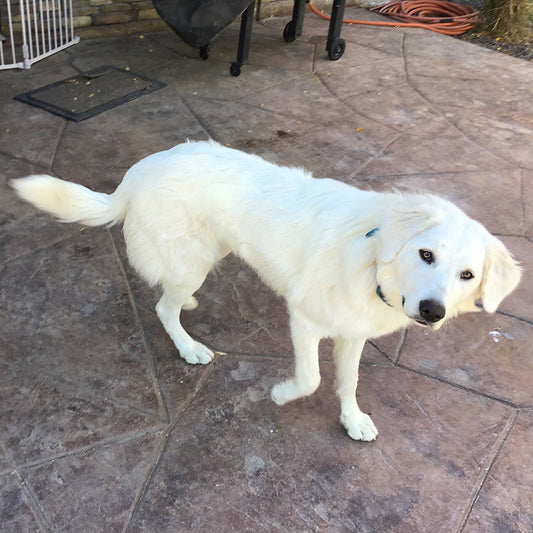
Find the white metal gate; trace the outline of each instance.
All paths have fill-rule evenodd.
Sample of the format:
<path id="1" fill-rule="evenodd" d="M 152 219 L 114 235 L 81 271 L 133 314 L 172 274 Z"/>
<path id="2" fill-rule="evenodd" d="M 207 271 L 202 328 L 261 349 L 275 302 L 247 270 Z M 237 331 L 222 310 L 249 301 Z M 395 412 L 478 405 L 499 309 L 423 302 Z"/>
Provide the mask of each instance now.
<path id="1" fill-rule="evenodd" d="M 0 0 L 0 69 L 17 68 L 29 69 L 33 63 L 80 41 L 74 34 L 72 8 L 72 0 Z"/>

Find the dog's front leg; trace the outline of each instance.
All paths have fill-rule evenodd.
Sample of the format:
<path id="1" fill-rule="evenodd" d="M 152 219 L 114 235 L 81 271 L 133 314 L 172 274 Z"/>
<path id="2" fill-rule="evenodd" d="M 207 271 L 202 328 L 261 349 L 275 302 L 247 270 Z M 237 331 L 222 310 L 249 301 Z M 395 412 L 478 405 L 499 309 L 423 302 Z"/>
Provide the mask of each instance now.
<path id="1" fill-rule="evenodd" d="M 310 395 L 315 392 L 320 383 L 320 376 L 318 350 L 319 341 L 321 337 L 314 332 L 311 324 L 297 312 L 290 312 L 290 320 L 291 334 L 295 356 L 295 372 L 294 377 L 275 385 L 272 390 L 271 397 L 276 404 L 281 405 L 299 398 Z"/>
<path id="2" fill-rule="evenodd" d="M 370 417 L 360 410 L 356 398 L 356 391 L 358 379 L 358 371 L 361 354 L 366 339 L 353 339 L 335 338 L 334 353 L 337 379 L 336 384 L 336 391 L 341 403 L 341 422 L 348 432 L 349 436 L 354 440 L 373 441 L 377 436 L 378 432 Z"/>

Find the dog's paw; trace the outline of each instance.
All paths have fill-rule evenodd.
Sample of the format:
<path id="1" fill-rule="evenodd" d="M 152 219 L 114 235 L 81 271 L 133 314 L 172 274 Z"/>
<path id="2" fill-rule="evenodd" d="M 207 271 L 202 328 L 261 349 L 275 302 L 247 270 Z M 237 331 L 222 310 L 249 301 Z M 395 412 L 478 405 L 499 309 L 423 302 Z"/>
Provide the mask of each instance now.
<path id="1" fill-rule="evenodd" d="M 276 404 L 280 406 L 297 399 L 313 394 L 319 386 L 320 380 L 320 376 L 317 378 L 308 380 L 304 383 L 297 383 L 294 379 L 290 379 L 277 384 L 272 389 L 271 394 L 271 398 Z"/>
<path id="2" fill-rule="evenodd" d="M 195 309 L 199 306 L 198 301 L 194 296 L 191 296 L 187 302 L 182 306 L 182 309 L 186 311 L 190 311 Z"/>
<path id="3" fill-rule="evenodd" d="M 191 364 L 206 364 L 210 363 L 213 359 L 214 355 L 213 351 L 208 348 L 202 344 L 195 341 L 186 347 L 179 350 L 181 357 L 186 361 Z"/>
<path id="4" fill-rule="evenodd" d="M 271 399 L 279 406 L 283 405 L 289 402 L 295 398 L 294 391 L 294 384 L 291 380 L 276 384 L 272 389 L 271 394 Z"/>
<path id="5" fill-rule="evenodd" d="M 341 422 L 346 429 L 350 437 L 355 440 L 368 441 L 375 440 L 378 434 L 378 431 L 370 417 L 364 413 L 360 412 L 355 415 L 349 417 L 341 416 Z"/>

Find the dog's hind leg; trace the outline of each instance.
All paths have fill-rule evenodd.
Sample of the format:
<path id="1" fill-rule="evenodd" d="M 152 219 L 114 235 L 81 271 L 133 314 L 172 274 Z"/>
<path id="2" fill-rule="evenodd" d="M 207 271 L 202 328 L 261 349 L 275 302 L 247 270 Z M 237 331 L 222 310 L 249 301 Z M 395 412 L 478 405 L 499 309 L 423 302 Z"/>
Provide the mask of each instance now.
<path id="1" fill-rule="evenodd" d="M 348 432 L 349 436 L 355 440 L 371 441 L 377 437 L 378 432 L 370 417 L 361 411 L 357 403 L 356 396 L 356 391 L 358 379 L 358 371 L 361 354 L 366 339 L 352 339 L 336 338 L 334 346 L 334 355 L 337 379 L 336 384 L 336 391 L 341 403 L 341 422 Z"/>
<path id="2" fill-rule="evenodd" d="M 191 338 L 180 323 L 180 313 L 182 309 L 189 308 L 197 302 L 192 295 L 197 287 L 193 289 L 175 285 L 163 284 L 163 294 L 156 306 L 156 312 L 165 329 L 179 351 L 181 357 L 191 364 L 208 364 L 213 358 L 214 354 L 209 348 Z"/>
<path id="3" fill-rule="evenodd" d="M 312 326 L 305 319 L 295 316 L 295 313 L 291 313 L 291 334 L 295 356 L 295 373 L 294 377 L 275 385 L 272 390 L 271 397 L 276 404 L 281 405 L 296 399 L 313 394 L 320 384 L 320 376 L 318 350 L 319 341 L 321 337 L 314 332 Z"/>

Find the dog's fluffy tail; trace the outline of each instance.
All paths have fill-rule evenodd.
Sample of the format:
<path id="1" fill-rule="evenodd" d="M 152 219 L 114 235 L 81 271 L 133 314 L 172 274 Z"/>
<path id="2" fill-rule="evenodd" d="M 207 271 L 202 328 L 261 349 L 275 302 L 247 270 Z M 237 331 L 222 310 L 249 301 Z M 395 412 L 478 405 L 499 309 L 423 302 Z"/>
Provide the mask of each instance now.
<path id="1" fill-rule="evenodd" d="M 107 224 L 111 225 L 123 220 L 127 207 L 127 203 L 124 197 L 117 191 L 110 195 L 104 193 L 94 192 L 81 185 L 46 175 L 34 175 L 23 178 L 11 180 L 10 184 L 19 196 L 36 207 L 53 215 L 65 222 L 76 222 L 90 226 L 95 226 Z"/>

